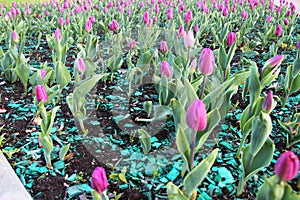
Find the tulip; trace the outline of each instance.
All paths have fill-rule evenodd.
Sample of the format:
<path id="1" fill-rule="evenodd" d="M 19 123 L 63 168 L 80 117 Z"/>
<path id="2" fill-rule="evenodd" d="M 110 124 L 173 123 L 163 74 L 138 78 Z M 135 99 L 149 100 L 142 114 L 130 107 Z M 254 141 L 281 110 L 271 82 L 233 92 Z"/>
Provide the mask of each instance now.
<path id="1" fill-rule="evenodd" d="M 273 68 L 281 64 L 282 60 L 284 59 L 284 55 L 278 55 L 276 56 L 275 56 L 267 60 L 262 70 L 263 71 L 267 68 Z"/>
<path id="2" fill-rule="evenodd" d="M 94 16 L 90 16 L 89 19 L 93 24 L 95 21 L 95 17 Z"/>
<path id="3" fill-rule="evenodd" d="M 296 47 L 299 51 L 300 49 L 300 40 L 298 40 Z"/>
<path id="4" fill-rule="evenodd" d="M 167 52 L 168 50 L 167 42 L 165 41 L 161 41 L 160 44 L 160 51 L 163 53 Z"/>
<path id="5" fill-rule="evenodd" d="M 230 32 L 227 37 L 226 42 L 227 46 L 229 46 L 229 47 L 233 45 L 236 40 L 236 34 L 234 32 Z"/>
<path id="6" fill-rule="evenodd" d="M 49 16 L 50 14 L 48 10 L 46 10 L 45 13 L 46 16 Z"/>
<path id="7" fill-rule="evenodd" d="M 132 38 L 129 44 L 130 49 L 132 50 L 134 48 L 135 44 L 135 40 L 133 39 Z"/>
<path id="8" fill-rule="evenodd" d="M 229 15 L 227 14 L 229 14 L 227 9 L 225 7 L 222 12 L 222 15 L 225 17 Z"/>
<path id="9" fill-rule="evenodd" d="M 194 46 L 195 40 L 193 30 L 192 32 L 191 30 L 187 32 L 184 37 L 184 43 L 187 48 L 192 48 Z"/>
<path id="10" fill-rule="evenodd" d="M 248 17 L 248 15 L 247 11 L 243 10 L 241 14 L 241 17 L 245 19 L 249 18 Z"/>
<path id="11" fill-rule="evenodd" d="M 61 42 L 62 36 L 61 32 L 59 28 L 57 28 L 54 34 L 54 39 L 57 38 L 58 38 L 59 42 L 60 40 Z"/>
<path id="12" fill-rule="evenodd" d="M 186 14 L 184 16 L 184 22 L 187 23 L 192 19 L 192 11 L 190 10 L 188 10 Z"/>
<path id="13" fill-rule="evenodd" d="M 81 58 L 80 57 L 77 61 L 76 65 L 76 69 L 82 73 L 86 70 L 86 66 L 83 59 Z"/>
<path id="14" fill-rule="evenodd" d="M 275 165 L 274 170 L 275 174 L 282 180 L 287 181 L 291 180 L 297 176 L 299 169 L 299 160 L 297 156 L 292 151 L 288 151 L 284 153 L 283 153 L 278 159 Z"/>
<path id="15" fill-rule="evenodd" d="M 215 60 L 214 55 L 212 50 L 208 48 L 204 48 L 201 53 L 199 61 L 199 63 L 198 67 L 200 72 L 204 75 L 208 75 L 212 74 L 214 68 L 215 62 Z"/>
<path id="16" fill-rule="evenodd" d="M 106 189 L 107 191 L 108 183 L 104 168 L 100 167 L 96 167 L 94 171 L 93 172 L 92 176 L 91 187 L 96 190 L 99 194 L 102 194 Z"/>
<path id="17" fill-rule="evenodd" d="M 182 26 L 180 26 L 178 30 L 178 36 L 179 38 L 183 38 L 185 34 L 184 27 Z"/>
<path id="18" fill-rule="evenodd" d="M 274 103 L 273 94 L 272 90 L 271 92 L 270 90 L 266 97 L 263 103 L 262 107 L 263 111 L 267 112 L 265 113 L 270 113 L 272 111 Z"/>
<path id="19" fill-rule="evenodd" d="M 65 21 L 66 25 L 70 24 L 70 18 L 69 17 L 65 19 L 67 20 Z"/>
<path id="20" fill-rule="evenodd" d="M 160 69 L 160 73 L 163 74 L 168 78 L 171 76 L 171 68 L 168 62 L 164 61 L 162 61 Z"/>
<path id="21" fill-rule="evenodd" d="M 289 25 L 289 20 L 285 18 L 284 20 L 284 24 L 287 25 Z"/>
<path id="22" fill-rule="evenodd" d="M 114 31 L 119 29 L 119 25 L 115 19 L 113 20 L 112 21 L 110 25 L 110 30 L 113 31 Z"/>
<path id="23" fill-rule="evenodd" d="M 89 20 L 88 19 L 85 25 L 85 30 L 88 32 L 92 30 L 92 22 Z"/>
<path id="24" fill-rule="evenodd" d="M 42 69 L 40 73 L 41 73 L 41 78 L 44 79 L 47 73 L 46 69 Z"/>
<path id="25" fill-rule="evenodd" d="M 38 102 L 42 102 L 40 101 L 46 102 L 48 100 L 48 96 L 45 88 L 44 85 L 36 85 L 35 87 L 35 91 L 36 97 Z"/>
<path id="26" fill-rule="evenodd" d="M 266 23 L 270 23 L 272 19 L 272 17 L 270 16 L 268 16 L 266 22 Z"/>
<path id="27" fill-rule="evenodd" d="M 187 124 L 192 130 L 201 131 L 205 130 L 207 125 L 207 120 L 206 107 L 204 103 L 204 102 L 199 99 L 194 100 L 188 108 L 188 109 L 186 113 L 186 122 Z"/>
<path id="28" fill-rule="evenodd" d="M 288 10 L 286 13 L 286 17 L 289 17 L 291 14 L 291 10 Z"/>
<path id="29" fill-rule="evenodd" d="M 279 24 L 276 28 L 274 33 L 276 37 L 277 36 L 280 36 L 282 33 L 282 26 Z"/>
<path id="30" fill-rule="evenodd" d="M 147 10 L 144 14 L 143 19 L 144 24 L 149 24 L 150 20 L 150 16 L 148 11 Z"/>
<path id="31" fill-rule="evenodd" d="M 16 43 L 18 43 L 19 39 L 18 34 L 14 31 L 12 31 L 12 40 Z"/>
<path id="32" fill-rule="evenodd" d="M 194 28 L 194 31 L 197 33 L 199 30 L 199 25 L 197 23 Z"/>
<path id="33" fill-rule="evenodd" d="M 173 11 L 171 9 L 171 11 L 167 13 L 167 16 L 168 20 L 172 20 L 173 18 Z"/>
<path id="34" fill-rule="evenodd" d="M 61 16 L 59 19 L 59 22 L 58 22 L 60 26 L 63 26 L 64 22 L 63 18 Z"/>

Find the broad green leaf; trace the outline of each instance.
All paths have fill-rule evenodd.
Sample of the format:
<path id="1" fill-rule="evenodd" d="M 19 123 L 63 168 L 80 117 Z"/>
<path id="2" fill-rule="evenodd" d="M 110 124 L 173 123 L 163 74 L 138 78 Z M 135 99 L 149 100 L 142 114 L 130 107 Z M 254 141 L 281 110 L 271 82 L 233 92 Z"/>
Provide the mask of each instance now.
<path id="1" fill-rule="evenodd" d="M 188 141 L 184 132 L 182 129 L 180 124 L 178 124 L 178 128 L 176 136 L 176 145 L 179 152 L 182 156 L 185 163 L 188 169 L 188 165 L 190 157 L 190 147 Z"/>
<path id="2" fill-rule="evenodd" d="M 70 144 L 68 144 L 62 147 L 61 148 L 59 152 L 59 157 L 61 161 L 64 161 L 66 155 L 70 147 Z"/>
<path id="3" fill-rule="evenodd" d="M 150 135 L 147 133 L 148 132 L 142 129 L 138 129 L 138 133 L 140 134 L 139 140 L 140 138 L 142 148 L 144 153 L 145 154 L 146 154 L 150 151 L 151 147 L 151 144 Z"/>
<path id="4" fill-rule="evenodd" d="M 167 191 L 169 200 L 188 200 L 188 199 L 182 192 L 178 187 L 171 182 L 170 181 L 167 185 Z"/>
<path id="5" fill-rule="evenodd" d="M 207 175 L 215 161 L 216 158 L 218 154 L 218 150 L 220 149 L 216 148 L 218 149 L 213 150 L 211 154 L 206 158 L 199 163 L 193 170 L 188 173 L 184 180 L 184 187 L 186 190 L 186 194 L 189 198 L 190 197 L 194 190 L 200 185 L 203 180 Z"/>

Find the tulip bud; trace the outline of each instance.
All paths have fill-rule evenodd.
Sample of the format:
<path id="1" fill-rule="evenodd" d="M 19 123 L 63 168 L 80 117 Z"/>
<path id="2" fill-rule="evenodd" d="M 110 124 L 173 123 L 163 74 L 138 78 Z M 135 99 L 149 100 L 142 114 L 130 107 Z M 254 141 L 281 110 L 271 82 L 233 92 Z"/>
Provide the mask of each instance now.
<path id="1" fill-rule="evenodd" d="M 119 29 L 119 25 L 115 19 L 113 20 L 112 21 L 110 25 L 110 30 L 113 31 L 114 31 Z"/>
<path id="2" fill-rule="evenodd" d="M 243 10 L 241 14 L 241 17 L 245 19 L 249 18 L 248 17 L 248 15 L 247 11 Z"/>
<path id="3" fill-rule="evenodd" d="M 226 42 L 227 46 L 229 46 L 229 47 L 233 45 L 236 40 L 236 34 L 234 32 L 230 32 L 227 37 Z"/>
<path id="4" fill-rule="evenodd" d="M 194 46 L 195 40 L 193 31 L 189 31 L 185 34 L 184 38 L 184 42 L 186 47 L 188 48 L 192 48 Z"/>
<path id="5" fill-rule="evenodd" d="M 275 33 L 274 31 L 275 36 L 280 36 L 282 33 L 282 26 L 280 25 L 279 24 L 276 28 Z"/>
<path id="6" fill-rule="evenodd" d="M 134 48 L 135 44 L 135 40 L 133 39 L 132 38 L 129 44 L 130 49 L 132 50 Z"/>
<path id="7" fill-rule="evenodd" d="M 298 40 L 296 47 L 299 51 L 300 49 L 300 40 Z"/>
<path id="8" fill-rule="evenodd" d="M 263 111 L 267 112 L 265 113 L 270 113 L 272 111 L 274 103 L 273 94 L 272 90 L 271 92 L 270 90 L 266 97 L 263 103 L 262 107 Z"/>
<path id="9" fill-rule="evenodd" d="M 270 16 L 268 16 L 266 22 L 266 23 L 270 23 L 272 19 L 272 17 Z"/>
<path id="10" fill-rule="evenodd" d="M 163 54 L 164 53 L 168 51 L 168 47 L 166 41 L 161 41 L 160 44 L 160 50 Z"/>
<path id="11" fill-rule="evenodd" d="M 197 33 L 199 30 L 199 25 L 197 23 L 194 28 L 194 31 Z"/>
<path id="12" fill-rule="evenodd" d="M 92 176 L 91 187 L 96 190 L 99 194 L 101 194 L 107 189 L 108 185 L 108 183 L 104 168 L 100 167 L 96 167 L 94 171 L 93 172 Z"/>
<path id="13" fill-rule="evenodd" d="M 278 159 L 275 165 L 274 170 L 275 174 L 282 180 L 287 181 L 289 181 L 296 177 L 298 173 L 299 169 L 299 160 L 297 156 L 292 151 L 288 151 L 284 153 L 278 158 Z"/>
<path id="14" fill-rule="evenodd" d="M 58 38 L 59 42 L 60 40 L 61 42 L 62 36 L 61 32 L 59 28 L 57 28 L 54 35 L 54 39 Z"/>
<path id="15" fill-rule="evenodd" d="M 70 24 L 70 18 L 69 17 L 65 19 L 67 20 L 65 21 L 66 25 Z"/>
<path id="16" fill-rule="evenodd" d="M 144 24 L 147 24 L 147 26 L 150 22 L 150 18 L 149 13 L 147 10 L 144 14 L 143 19 Z"/>
<path id="17" fill-rule="evenodd" d="M 202 131 L 206 129 L 207 124 L 207 120 L 206 107 L 203 101 L 202 101 L 199 99 L 194 100 L 188 108 L 188 109 L 186 113 L 186 122 L 189 127 L 194 130 L 198 131 Z"/>
<path id="18" fill-rule="evenodd" d="M 188 10 L 186 14 L 184 16 L 184 22 L 187 23 L 192 19 L 192 11 L 190 10 Z"/>
<path id="19" fill-rule="evenodd" d="M 199 66 L 198 67 L 200 72 L 205 75 L 209 75 L 212 74 L 214 68 L 215 62 L 215 60 L 214 55 L 212 50 L 208 48 L 204 48 L 201 53 L 199 62 Z"/>
<path id="20" fill-rule="evenodd" d="M 36 97 L 38 102 L 42 102 L 40 101 L 46 102 L 48 100 L 48 96 L 45 88 L 44 85 L 36 85 L 35 88 Z"/>
<path id="21" fill-rule="evenodd" d="M 59 19 L 59 22 L 58 22 L 60 26 L 63 26 L 64 22 L 63 18 L 61 16 Z"/>
<path id="22" fill-rule="evenodd" d="M 276 56 L 275 56 L 267 60 L 262 70 L 263 71 L 267 68 L 273 68 L 279 65 L 280 65 L 284 58 L 284 55 L 278 55 Z"/>
<path id="23" fill-rule="evenodd" d="M 171 76 L 171 69 L 169 63 L 165 61 L 162 61 L 160 69 L 160 73 L 163 74 L 168 78 Z"/>
<path id="24" fill-rule="evenodd" d="M 86 66 L 83 59 L 81 58 L 80 57 L 77 61 L 76 65 L 76 69 L 82 73 L 83 72 L 86 70 Z"/>
<path id="25" fill-rule="evenodd" d="M 14 31 L 12 31 L 12 40 L 16 43 L 18 43 L 19 39 L 18 34 Z"/>
<path id="26" fill-rule="evenodd" d="M 182 26 L 180 26 L 178 30 L 178 36 L 179 38 L 183 38 L 185 34 L 184 27 Z"/>
<path id="27" fill-rule="evenodd" d="M 284 24 L 287 25 L 289 25 L 289 20 L 285 18 L 284 20 Z"/>
<path id="28" fill-rule="evenodd" d="M 44 79 L 47 73 L 46 69 L 42 69 L 40 73 L 41 73 L 41 78 Z"/>
<path id="29" fill-rule="evenodd" d="M 89 18 L 89 22 L 90 20 L 93 24 L 95 21 L 95 17 L 94 16 L 90 16 Z"/>
<path id="30" fill-rule="evenodd" d="M 228 16 L 228 14 L 229 14 L 227 9 L 225 9 L 227 8 L 223 9 L 222 14 L 224 17 Z"/>
<path id="31" fill-rule="evenodd" d="M 92 22 L 89 20 L 88 19 L 85 25 L 85 30 L 88 32 L 92 30 Z"/>

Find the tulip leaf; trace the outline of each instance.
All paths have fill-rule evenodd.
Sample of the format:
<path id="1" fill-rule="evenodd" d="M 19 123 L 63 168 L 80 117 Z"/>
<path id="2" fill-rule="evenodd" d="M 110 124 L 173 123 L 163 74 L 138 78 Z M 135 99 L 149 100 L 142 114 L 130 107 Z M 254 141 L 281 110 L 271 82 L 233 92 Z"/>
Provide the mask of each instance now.
<path id="1" fill-rule="evenodd" d="M 171 182 L 170 181 L 167 185 L 167 190 L 168 198 L 171 200 L 188 200 L 188 199 L 182 192 L 178 187 Z"/>
<path id="2" fill-rule="evenodd" d="M 95 71 L 97 67 L 95 65 L 90 58 L 86 57 L 88 58 L 84 58 L 84 62 L 86 66 L 86 69 L 84 73 L 86 77 L 88 77 L 92 75 Z"/>
<path id="3" fill-rule="evenodd" d="M 146 154 L 150 151 L 151 147 L 151 144 L 150 135 L 147 133 L 148 132 L 142 129 L 138 129 L 138 133 L 140 134 L 139 140 L 140 138 L 142 148 L 144 153 L 145 154 Z"/>
<path id="4" fill-rule="evenodd" d="M 194 100 L 198 99 L 198 97 L 195 90 L 192 85 L 187 78 L 186 80 L 185 78 L 184 84 L 186 89 L 185 93 L 187 93 L 188 101 L 188 105 L 186 106 L 189 106 Z"/>
<path id="5" fill-rule="evenodd" d="M 265 179 L 264 183 L 260 188 L 258 192 L 256 200 L 281 200 L 284 195 L 285 191 L 285 184 L 282 182 L 278 184 L 279 178 L 275 175 L 268 179 Z M 283 199 L 285 200 L 285 198 Z"/>
<path id="6" fill-rule="evenodd" d="M 218 50 L 219 58 L 219 63 L 223 71 L 223 73 L 225 73 L 226 67 L 226 63 L 227 55 L 223 46 L 224 45 L 220 45 L 219 52 Z"/>
<path id="7" fill-rule="evenodd" d="M 296 92 L 300 89 L 300 74 L 298 74 L 298 75 L 294 80 L 293 78 L 293 82 L 291 86 L 289 94 L 292 94 Z"/>
<path id="8" fill-rule="evenodd" d="M 178 124 L 178 128 L 176 136 L 176 144 L 179 152 L 182 156 L 185 163 L 188 169 L 188 165 L 190 157 L 190 147 L 188 141 L 184 132 L 180 124 Z"/>
<path id="9" fill-rule="evenodd" d="M 275 149 L 273 141 L 269 138 L 266 141 L 255 156 L 254 157 L 251 166 L 248 166 L 249 160 L 251 156 L 251 151 L 250 153 L 251 148 L 251 144 L 248 144 L 243 150 L 242 159 L 243 175 L 245 182 L 262 168 L 265 167 L 267 167 L 270 163 L 273 157 L 273 152 L 274 154 Z"/>
<path id="10" fill-rule="evenodd" d="M 249 83 L 250 87 L 250 103 L 251 107 L 252 107 L 254 103 L 258 98 L 259 97 L 261 92 L 261 88 L 259 79 L 259 75 L 258 70 L 256 64 L 254 65 L 252 65 Z"/>
<path id="11" fill-rule="evenodd" d="M 56 63 L 56 79 L 58 86 L 59 84 L 62 90 L 71 80 L 71 77 L 69 72 L 66 67 L 62 62 L 58 61 Z"/>
<path id="12" fill-rule="evenodd" d="M 185 130 L 187 126 L 186 123 L 186 112 L 184 108 L 178 100 L 174 99 L 172 99 L 170 105 L 171 103 L 171 105 L 173 116 L 175 127 L 176 132 L 178 129 L 178 124 L 182 124 L 181 125 L 184 131 Z"/>
<path id="13" fill-rule="evenodd" d="M 43 134 L 50 134 L 54 121 L 56 114 L 57 110 L 61 107 L 59 106 L 57 106 L 53 108 L 51 113 L 48 113 L 48 127 L 44 127 L 47 129 L 46 133 Z"/>
<path id="14" fill-rule="evenodd" d="M 184 180 L 184 187 L 186 190 L 186 194 L 189 198 L 190 197 L 195 189 L 200 185 L 203 180 L 207 175 L 215 161 L 216 158 L 218 154 L 218 150 L 220 149 L 216 148 L 218 149 L 213 150 L 211 154 L 206 158 L 199 163 L 193 170 L 188 173 Z"/>
<path id="15" fill-rule="evenodd" d="M 62 147 L 61 148 L 59 152 L 59 157 L 61 161 L 64 161 L 65 159 L 65 157 L 70 147 L 70 144 L 68 144 Z"/>

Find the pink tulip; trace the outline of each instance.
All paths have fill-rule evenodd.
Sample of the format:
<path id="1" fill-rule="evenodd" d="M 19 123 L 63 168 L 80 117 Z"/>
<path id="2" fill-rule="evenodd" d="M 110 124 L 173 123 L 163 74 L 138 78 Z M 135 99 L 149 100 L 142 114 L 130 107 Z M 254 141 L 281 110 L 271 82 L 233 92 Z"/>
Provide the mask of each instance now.
<path id="1" fill-rule="evenodd" d="M 145 12 L 144 13 L 143 20 L 144 24 L 145 24 L 149 25 L 150 21 L 150 16 L 148 11 L 147 11 Z"/>
<path id="2" fill-rule="evenodd" d="M 289 20 L 285 18 L 284 20 L 283 20 L 285 25 L 289 25 Z"/>
<path id="3" fill-rule="evenodd" d="M 63 26 L 64 22 L 64 20 L 61 16 L 59 19 L 59 22 L 58 22 L 60 26 Z"/>
<path id="4" fill-rule="evenodd" d="M 97 167 L 93 172 L 92 176 L 91 187 L 96 190 L 99 194 L 102 194 L 106 189 L 107 191 L 108 183 L 106 175 L 104 168 L 100 167 Z"/>
<path id="5" fill-rule="evenodd" d="M 60 42 L 62 38 L 62 36 L 61 32 L 59 28 L 57 28 L 54 34 L 54 39 L 56 39 L 57 38 Z"/>
<path id="6" fill-rule="evenodd" d="M 274 34 L 276 36 L 280 36 L 282 33 L 282 26 L 279 24 L 276 28 Z"/>
<path id="7" fill-rule="evenodd" d="M 71 18 L 67 17 L 65 22 L 67 25 L 70 24 L 70 19 Z"/>
<path id="8" fill-rule="evenodd" d="M 81 58 L 80 57 L 77 61 L 76 65 L 76 69 L 82 73 L 83 72 L 86 70 L 86 66 L 83 59 Z"/>
<path id="9" fill-rule="evenodd" d="M 297 156 L 292 151 L 288 151 L 280 155 L 280 157 L 278 158 L 276 163 L 274 169 L 275 174 L 282 180 L 287 181 L 289 181 L 293 179 L 297 176 L 299 169 L 299 160 Z"/>
<path id="10" fill-rule="evenodd" d="M 18 34 L 14 31 L 12 31 L 12 39 L 16 44 L 17 42 L 18 44 L 19 38 Z"/>
<path id="11" fill-rule="evenodd" d="M 188 108 L 188 109 L 186 113 L 186 122 L 187 124 L 192 130 L 201 131 L 205 130 L 207 125 L 207 116 L 206 107 L 203 101 L 202 101 L 199 99 L 194 100 Z"/>
<path id="12" fill-rule="evenodd" d="M 110 25 L 110 30 L 113 31 L 114 31 L 119 29 L 119 25 L 115 19 L 113 20 L 112 21 Z"/>
<path id="13" fill-rule="evenodd" d="M 41 73 L 41 78 L 44 79 L 47 73 L 46 69 L 42 69 L 40 73 Z"/>
<path id="14" fill-rule="evenodd" d="M 132 38 L 129 44 L 129 48 L 132 50 L 134 48 L 135 44 L 136 41 L 133 39 Z"/>
<path id="15" fill-rule="evenodd" d="M 171 76 L 171 69 L 169 63 L 165 61 L 162 61 L 160 69 L 160 73 L 163 74 L 168 78 Z"/>
<path id="16" fill-rule="evenodd" d="M 229 47 L 233 45 L 236 40 L 236 34 L 234 32 L 230 32 L 227 37 L 226 42 L 227 46 L 229 46 Z"/>
<path id="17" fill-rule="evenodd" d="M 35 88 L 35 92 L 38 103 L 39 102 L 44 101 L 42 102 L 47 102 L 48 98 L 48 96 L 45 88 L 44 85 L 36 85 Z"/>
<path id="18" fill-rule="evenodd" d="M 243 10 L 241 14 L 241 17 L 245 19 L 249 18 L 248 17 L 248 15 L 247 11 Z"/>
<path id="19" fill-rule="evenodd" d="M 184 16 L 184 22 L 187 23 L 192 19 L 192 11 L 190 10 L 188 10 L 186 14 Z"/>
<path id="20" fill-rule="evenodd" d="M 88 19 L 85 25 L 85 30 L 88 32 L 92 30 L 92 25 L 93 25 L 91 21 L 89 20 Z"/>
<path id="21" fill-rule="evenodd" d="M 279 65 L 280 65 L 284 58 L 284 55 L 278 55 L 276 56 L 275 56 L 267 60 L 262 70 L 264 71 L 266 68 L 273 68 Z"/>
<path id="22" fill-rule="evenodd" d="M 89 19 L 93 24 L 95 21 L 95 17 L 94 16 L 90 16 Z"/>
<path id="23" fill-rule="evenodd" d="M 199 30 L 199 28 L 198 24 L 195 24 L 194 31 L 197 33 Z"/>
<path id="24" fill-rule="evenodd" d="M 162 53 L 166 53 L 168 50 L 167 42 L 165 41 L 161 41 L 160 44 L 160 48 L 159 48 Z"/>
<path id="25" fill-rule="evenodd" d="M 272 19 L 272 17 L 270 16 L 268 16 L 266 22 L 266 23 L 270 23 Z"/>
<path id="26" fill-rule="evenodd" d="M 187 32 L 184 37 L 184 42 L 186 47 L 188 48 L 192 48 L 194 46 L 195 40 L 193 30 L 192 32 L 191 30 Z"/>
<path id="27" fill-rule="evenodd" d="M 199 63 L 198 67 L 200 72 L 205 75 L 211 75 L 214 69 L 215 61 L 214 55 L 212 50 L 208 48 L 204 48 L 201 53 L 199 61 Z"/>

